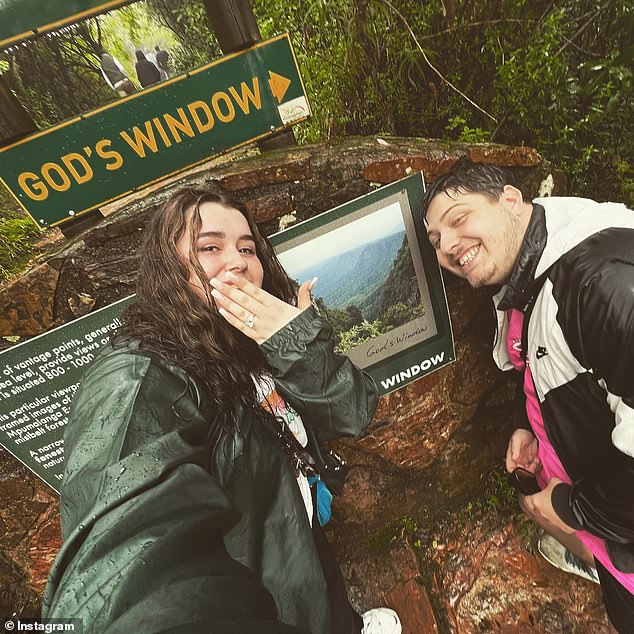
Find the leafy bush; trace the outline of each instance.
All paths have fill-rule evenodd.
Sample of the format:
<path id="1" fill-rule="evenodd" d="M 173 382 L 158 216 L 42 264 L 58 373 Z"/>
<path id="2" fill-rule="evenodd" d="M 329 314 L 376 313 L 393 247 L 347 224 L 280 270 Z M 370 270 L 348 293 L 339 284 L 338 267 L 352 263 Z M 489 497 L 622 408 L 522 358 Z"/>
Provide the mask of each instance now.
<path id="1" fill-rule="evenodd" d="M 30 219 L 21 217 L 0 217 L 0 282 L 21 271 L 26 263 L 34 254 L 33 242 L 40 234 L 38 228 Z"/>
<path id="2" fill-rule="evenodd" d="M 411 307 L 401 302 L 389 307 L 381 320 L 386 327 L 398 327 L 418 317 L 425 315 L 425 309 L 423 305 L 418 305 Z"/>
<path id="3" fill-rule="evenodd" d="M 383 324 L 378 320 L 371 323 L 365 320 L 360 324 L 356 325 L 349 329 L 340 333 L 338 342 L 334 348 L 336 353 L 344 353 L 351 348 L 364 342 L 370 340 L 383 333 L 384 329 Z"/>

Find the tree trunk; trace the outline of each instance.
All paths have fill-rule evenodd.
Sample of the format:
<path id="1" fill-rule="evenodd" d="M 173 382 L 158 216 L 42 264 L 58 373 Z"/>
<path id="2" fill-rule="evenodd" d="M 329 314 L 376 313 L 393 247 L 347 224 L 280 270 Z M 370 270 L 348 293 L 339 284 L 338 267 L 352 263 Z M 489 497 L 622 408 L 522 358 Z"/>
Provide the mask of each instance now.
<path id="1" fill-rule="evenodd" d="M 2 77 L 0 75 L 0 147 L 7 145 L 37 130 L 36 126 L 29 115 L 11 91 Z"/>
<path id="2" fill-rule="evenodd" d="M 228 54 L 248 47 L 261 39 L 261 35 L 250 5 L 249 0 L 203 0 L 207 16 L 222 52 Z M 259 141 L 257 144 L 261 152 L 296 145 L 296 140 L 292 128 L 288 128 Z"/>

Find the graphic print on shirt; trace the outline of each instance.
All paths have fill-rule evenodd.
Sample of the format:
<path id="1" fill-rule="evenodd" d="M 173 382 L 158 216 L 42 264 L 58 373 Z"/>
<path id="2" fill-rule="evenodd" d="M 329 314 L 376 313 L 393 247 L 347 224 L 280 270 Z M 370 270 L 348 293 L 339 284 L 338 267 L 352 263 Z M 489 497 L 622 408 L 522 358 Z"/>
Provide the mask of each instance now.
<path id="1" fill-rule="evenodd" d="M 308 438 L 304 426 L 298 413 L 282 399 L 274 387 L 271 391 L 261 402 L 261 406 L 267 411 L 277 418 L 281 418 L 303 447 L 307 446 Z"/>
<path id="2" fill-rule="evenodd" d="M 271 376 L 265 376 L 256 382 L 260 404 L 263 408 L 277 418 L 283 420 L 286 425 L 302 447 L 306 447 L 308 443 L 308 437 L 302 420 L 299 414 L 289 405 L 284 400 L 279 394 L 275 388 L 274 384 Z M 306 476 L 301 473 L 297 474 L 297 481 L 311 527 L 314 509 L 310 485 Z"/>

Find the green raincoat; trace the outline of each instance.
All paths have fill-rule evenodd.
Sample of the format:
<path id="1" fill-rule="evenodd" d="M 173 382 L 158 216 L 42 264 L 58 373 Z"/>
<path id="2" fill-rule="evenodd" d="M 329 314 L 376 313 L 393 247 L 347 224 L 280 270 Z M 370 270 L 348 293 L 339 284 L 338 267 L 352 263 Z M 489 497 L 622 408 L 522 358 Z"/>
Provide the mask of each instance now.
<path id="1" fill-rule="evenodd" d="M 85 634 L 144 634 L 153 632 L 270 634 L 295 633 L 328 634 L 330 625 L 329 602 L 321 566 L 298 483 L 273 431 L 237 405 L 238 431 L 223 436 L 213 448 L 208 441 L 209 424 L 214 418 L 213 406 L 205 388 L 161 357 L 140 351 L 134 342 L 106 347 L 87 371 L 74 399 L 65 436 L 66 465 L 61 500 L 63 546 L 50 573 L 43 606 L 43 617 L 82 618 Z M 319 440 L 360 433 L 370 420 L 377 403 L 375 384 L 345 357 L 333 354 L 330 327 L 311 306 L 261 345 L 279 393 L 302 416 L 314 453 L 319 454 Z"/>

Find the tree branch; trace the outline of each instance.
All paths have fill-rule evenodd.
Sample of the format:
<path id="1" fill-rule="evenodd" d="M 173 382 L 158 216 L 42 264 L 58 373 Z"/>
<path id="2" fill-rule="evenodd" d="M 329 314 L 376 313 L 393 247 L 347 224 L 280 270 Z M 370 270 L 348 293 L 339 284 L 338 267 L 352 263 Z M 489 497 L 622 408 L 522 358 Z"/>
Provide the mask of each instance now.
<path id="1" fill-rule="evenodd" d="M 498 23 L 531 23 L 535 20 L 529 19 L 500 18 L 500 19 L 487 20 L 461 24 L 455 26 L 429 35 L 425 35 L 420 38 L 420 40 L 425 40 L 434 39 L 442 35 L 448 34 L 464 28 L 473 28 L 486 25 L 490 25 Z"/>
<path id="2" fill-rule="evenodd" d="M 393 6 L 389 0 L 378 0 L 384 3 L 392 12 L 396 14 L 403 23 L 411 36 L 416 46 L 422 55 L 424 60 L 429 67 L 441 80 L 470 104 L 483 114 L 488 117 L 496 123 L 498 123 L 497 119 L 481 107 L 455 86 L 446 78 L 442 74 L 431 62 L 425 52 L 405 17 Z"/>
<path id="3" fill-rule="evenodd" d="M 602 58 L 603 55 L 589 51 L 576 44 L 575 42 L 566 37 L 562 35 L 562 39 L 568 44 L 572 46 L 576 49 L 582 53 L 591 57 L 598 58 Z M 559 49 L 562 50 L 564 49 Z"/>
<path id="4" fill-rule="evenodd" d="M 560 49 L 557 51 L 556 56 L 559 56 L 569 45 L 574 44 L 574 40 L 589 26 L 593 23 L 594 19 L 601 14 L 603 8 L 601 5 L 577 31 L 570 39 L 566 38 L 566 43 L 562 45 Z"/>

